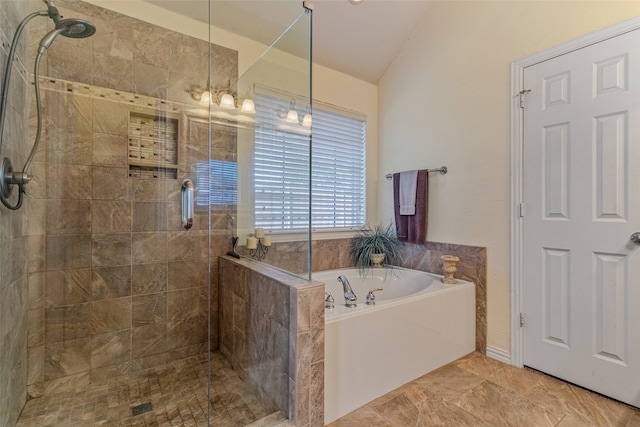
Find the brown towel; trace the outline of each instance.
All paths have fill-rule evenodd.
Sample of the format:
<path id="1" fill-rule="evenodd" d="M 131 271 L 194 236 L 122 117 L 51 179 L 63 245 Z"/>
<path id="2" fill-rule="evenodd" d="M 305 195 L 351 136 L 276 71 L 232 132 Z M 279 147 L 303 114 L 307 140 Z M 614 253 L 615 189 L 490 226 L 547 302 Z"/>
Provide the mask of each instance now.
<path id="1" fill-rule="evenodd" d="M 427 231 L 428 193 L 428 170 L 419 170 L 417 176 L 416 199 L 416 208 L 415 215 L 400 215 L 399 189 L 400 179 L 400 173 L 393 174 L 394 201 L 394 210 L 397 236 L 400 241 L 421 244 L 425 243 Z"/>

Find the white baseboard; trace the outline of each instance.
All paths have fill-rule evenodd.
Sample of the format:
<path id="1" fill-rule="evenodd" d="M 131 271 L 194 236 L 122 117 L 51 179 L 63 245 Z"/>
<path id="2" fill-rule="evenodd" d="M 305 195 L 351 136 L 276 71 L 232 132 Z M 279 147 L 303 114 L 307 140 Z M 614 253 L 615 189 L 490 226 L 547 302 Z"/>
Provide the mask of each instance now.
<path id="1" fill-rule="evenodd" d="M 486 355 L 489 357 L 502 362 L 510 365 L 512 364 L 511 357 L 511 353 L 506 351 L 489 346 L 486 346 Z"/>

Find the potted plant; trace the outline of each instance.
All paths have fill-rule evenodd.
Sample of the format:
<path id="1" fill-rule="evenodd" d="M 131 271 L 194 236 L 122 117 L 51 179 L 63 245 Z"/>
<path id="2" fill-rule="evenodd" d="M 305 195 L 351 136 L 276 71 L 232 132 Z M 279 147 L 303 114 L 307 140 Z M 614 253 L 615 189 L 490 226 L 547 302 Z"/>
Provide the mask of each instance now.
<path id="1" fill-rule="evenodd" d="M 384 265 L 392 266 L 398 265 L 400 257 L 400 243 L 396 236 L 395 229 L 392 224 L 386 226 L 378 225 L 373 228 L 368 227 L 362 230 L 359 230 L 357 236 L 353 238 L 351 245 L 351 256 L 354 264 L 360 268 L 361 275 L 371 268 L 380 268 Z"/>

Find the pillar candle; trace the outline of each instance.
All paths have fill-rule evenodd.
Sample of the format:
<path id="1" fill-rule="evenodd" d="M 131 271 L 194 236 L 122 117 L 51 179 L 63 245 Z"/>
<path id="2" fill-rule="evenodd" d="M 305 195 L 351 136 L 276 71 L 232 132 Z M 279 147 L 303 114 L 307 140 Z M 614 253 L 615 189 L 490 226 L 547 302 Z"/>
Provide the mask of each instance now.
<path id="1" fill-rule="evenodd" d="M 262 242 L 263 246 L 267 247 L 271 246 L 272 242 L 270 237 L 264 237 L 263 239 L 262 237 Z"/>
<path id="2" fill-rule="evenodd" d="M 254 237 L 249 237 L 247 238 L 246 247 L 248 249 L 256 249 L 257 247 L 257 239 Z"/>
<path id="3" fill-rule="evenodd" d="M 256 228 L 255 231 L 255 237 L 258 238 L 263 238 L 264 236 L 264 229 L 260 228 Z"/>

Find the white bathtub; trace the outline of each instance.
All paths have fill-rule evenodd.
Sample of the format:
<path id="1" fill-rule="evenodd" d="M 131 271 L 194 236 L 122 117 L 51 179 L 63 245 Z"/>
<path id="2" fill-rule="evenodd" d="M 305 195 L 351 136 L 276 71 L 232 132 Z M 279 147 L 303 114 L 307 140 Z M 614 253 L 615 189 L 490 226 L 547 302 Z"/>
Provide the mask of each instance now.
<path id="1" fill-rule="evenodd" d="M 442 284 L 438 275 L 412 270 L 398 268 L 373 270 L 363 280 L 357 269 L 339 269 L 313 273 L 313 279 L 326 283 L 326 290 L 335 298 L 335 309 L 325 309 L 325 424 L 329 423 L 396 388 L 475 350 L 475 284 L 461 280 L 457 285 Z M 347 277 L 358 299 L 356 308 L 345 308 L 342 285 L 336 280 L 340 274 Z M 365 305 L 368 290 L 383 286 L 383 291 L 376 292 L 376 306 Z"/>

